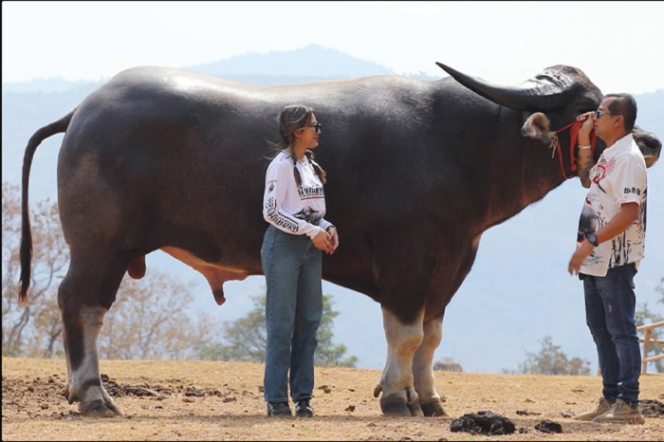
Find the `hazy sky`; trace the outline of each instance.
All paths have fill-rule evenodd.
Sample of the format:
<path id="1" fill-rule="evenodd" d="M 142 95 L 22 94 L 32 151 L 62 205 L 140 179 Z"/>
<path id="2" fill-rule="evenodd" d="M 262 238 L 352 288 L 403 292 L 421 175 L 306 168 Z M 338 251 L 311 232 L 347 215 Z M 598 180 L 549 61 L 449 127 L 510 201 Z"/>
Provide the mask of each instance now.
<path id="1" fill-rule="evenodd" d="M 2 2 L 2 82 L 25 81 L 38 78 L 61 77 L 70 80 L 88 79 L 93 80 L 107 79 L 125 68 L 146 64 L 180 67 L 224 59 L 249 52 L 263 53 L 296 49 L 312 44 L 342 51 L 360 59 L 371 60 L 402 74 L 422 72 L 434 76 L 446 76 L 434 63 L 439 61 L 472 75 L 503 84 L 518 84 L 552 64 L 567 64 L 581 68 L 605 93 L 624 91 L 639 94 L 664 88 L 664 3 L 660 2 L 260 2 L 6 2 Z"/>

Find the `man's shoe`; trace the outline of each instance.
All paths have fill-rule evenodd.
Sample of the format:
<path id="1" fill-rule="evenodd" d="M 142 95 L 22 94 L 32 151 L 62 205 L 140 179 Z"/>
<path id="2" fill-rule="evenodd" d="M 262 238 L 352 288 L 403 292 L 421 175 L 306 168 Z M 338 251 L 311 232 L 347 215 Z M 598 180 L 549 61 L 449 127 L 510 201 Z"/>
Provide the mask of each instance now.
<path id="1" fill-rule="evenodd" d="M 267 402 L 267 417 L 289 416 L 293 416 L 291 410 L 287 402 Z"/>
<path id="2" fill-rule="evenodd" d="M 296 403 L 296 416 L 299 417 L 313 417 L 313 410 L 311 406 L 310 405 L 310 399 L 303 399 L 305 400 L 301 400 Z"/>
<path id="3" fill-rule="evenodd" d="M 612 405 L 608 400 L 603 397 L 598 399 L 594 408 L 591 410 L 574 416 L 575 420 L 587 421 L 591 421 L 595 418 L 606 413 L 611 409 Z"/>
<path id="4" fill-rule="evenodd" d="M 627 403 L 620 399 L 617 399 L 611 409 L 607 412 L 593 419 L 592 422 L 609 423 L 645 424 L 645 421 L 638 408 L 632 408 Z"/>

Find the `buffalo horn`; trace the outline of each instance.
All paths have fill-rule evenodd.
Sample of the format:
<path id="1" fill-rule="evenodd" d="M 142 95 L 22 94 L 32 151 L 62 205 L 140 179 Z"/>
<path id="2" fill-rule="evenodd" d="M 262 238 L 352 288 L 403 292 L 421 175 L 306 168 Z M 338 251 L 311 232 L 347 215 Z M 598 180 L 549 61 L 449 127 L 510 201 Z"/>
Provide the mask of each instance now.
<path id="1" fill-rule="evenodd" d="M 556 70 L 549 69 L 517 86 L 498 86 L 476 77 L 471 77 L 441 63 L 435 63 L 448 73 L 457 81 L 464 86 L 485 98 L 497 104 L 516 109 L 527 111 L 543 111 L 556 109 L 565 103 L 566 95 L 574 89 L 575 83 L 567 76 Z"/>

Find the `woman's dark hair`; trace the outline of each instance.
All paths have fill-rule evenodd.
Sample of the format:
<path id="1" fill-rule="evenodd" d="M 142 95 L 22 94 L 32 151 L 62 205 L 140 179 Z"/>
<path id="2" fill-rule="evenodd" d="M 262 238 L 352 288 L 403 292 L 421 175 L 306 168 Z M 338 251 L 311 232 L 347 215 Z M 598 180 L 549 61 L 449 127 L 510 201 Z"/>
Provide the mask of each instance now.
<path id="1" fill-rule="evenodd" d="M 281 150 L 294 147 L 296 141 L 295 132 L 308 126 L 314 113 L 312 108 L 302 105 L 288 105 L 283 108 L 278 117 L 278 124 L 281 137 L 279 142 L 275 148 L 277 155 Z M 319 178 L 324 185 L 326 182 L 326 172 L 313 160 L 314 156 L 312 151 L 307 149 L 304 154 L 312 164 Z M 301 178 L 296 166 L 298 160 L 294 154 L 292 155 L 294 170 L 294 175 L 297 186 L 301 187 Z"/>

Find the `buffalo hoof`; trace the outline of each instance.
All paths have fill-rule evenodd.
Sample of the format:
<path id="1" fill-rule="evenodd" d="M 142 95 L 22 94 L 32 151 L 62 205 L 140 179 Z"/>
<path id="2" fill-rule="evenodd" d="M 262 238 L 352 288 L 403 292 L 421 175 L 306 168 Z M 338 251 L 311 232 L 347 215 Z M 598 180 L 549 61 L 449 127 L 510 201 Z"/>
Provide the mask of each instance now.
<path id="1" fill-rule="evenodd" d="M 424 416 L 429 417 L 437 417 L 448 416 L 448 415 L 443 408 L 440 402 L 434 402 L 430 403 L 424 404 L 421 406 Z"/>
<path id="2" fill-rule="evenodd" d="M 384 400 L 382 398 L 380 402 L 382 412 L 384 416 L 393 417 L 399 417 L 424 416 L 424 415 L 419 403 L 412 403 L 408 404 L 401 399 L 395 399 L 388 399 Z"/>
<path id="3" fill-rule="evenodd" d="M 411 416 L 418 417 L 423 417 L 424 415 L 423 411 L 419 403 L 417 402 L 408 404 L 407 405 L 410 411 Z"/>
<path id="4" fill-rule="evenodd" d="M 94 401 L 84 406 L 81 403 L 79 409 L 82 415 L 88 417 L 113 417 L 117 415 L 122 415 L 122 414 L 118 407 L 114 403 L 107 404 L 100 400 L 98 401 Z"/>
<path id="5" fill-rule="evenodd" d="M 380 404 L 382 412 L 384 416 L 393 417 L 411 417 L 411 412 L 405 401 L 401 399 L 381 399 Z"/>

